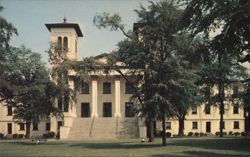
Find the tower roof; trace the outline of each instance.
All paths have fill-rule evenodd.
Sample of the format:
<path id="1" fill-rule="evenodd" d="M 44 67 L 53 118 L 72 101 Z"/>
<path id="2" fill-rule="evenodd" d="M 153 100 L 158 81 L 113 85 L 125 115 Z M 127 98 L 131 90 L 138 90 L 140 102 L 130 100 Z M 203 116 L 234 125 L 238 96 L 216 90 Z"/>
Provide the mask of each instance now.
<path id="1" fill-rule="evenodd" d="M 81 30 L 78 24 L 76 23 L 68 23 L 67 24 L 66 19 L 64 16 L 64 22 L 62 23 L 53 23 L 45 24 L 45 25 L 50 32 L 51 30 L 51 28 L 74 28 L 78 36 L 79 37 L 83 37 L 82 31 Z"/>

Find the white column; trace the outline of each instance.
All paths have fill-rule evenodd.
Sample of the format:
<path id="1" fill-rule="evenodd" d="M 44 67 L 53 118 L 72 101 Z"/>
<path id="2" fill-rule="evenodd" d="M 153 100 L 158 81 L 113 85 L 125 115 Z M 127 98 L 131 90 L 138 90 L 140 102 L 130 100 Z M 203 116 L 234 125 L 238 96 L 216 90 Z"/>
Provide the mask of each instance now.
<path id="1" fill-rule="evenodd" d="M 120 78 L 119 77 L 115 77 L 115 117 L 121 117 L 120 106 L 121 106 L 120 101 L 120 92 L 121 94 L 120 87 Z"/>
<path id="2" fill-rule="evenodd" d="M 97 90 L 97 80 L 98 79 L 94 78 L 92 80 L 92 110 L 91 117 L 98 117 L 97 106 L 97 93 L 98 95 Z"/>

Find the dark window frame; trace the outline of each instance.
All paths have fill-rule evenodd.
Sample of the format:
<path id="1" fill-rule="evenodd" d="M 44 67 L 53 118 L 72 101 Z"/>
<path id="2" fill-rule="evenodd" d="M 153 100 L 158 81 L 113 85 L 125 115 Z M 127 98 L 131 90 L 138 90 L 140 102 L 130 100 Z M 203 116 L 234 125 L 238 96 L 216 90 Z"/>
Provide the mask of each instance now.
<path id="1" fill-rule="evenodd" d="M 192 128 L 193 130 L 197 130 L 198 128 L 198 122 L 197 121 L 193 121 L 192 124 Z"/>
<path id="2" fill-rule="evenodd" d="M 85 118 L 90 117 L 90 103 L 88 102 L 84 102 L 82 103 L 81 104 L 81 117 Z M 85 112 L 84 114 L 82 108 L 84 105 L 88 105 L 88 111 L 86 115 L 85 116 Z"/>
<path id="3" fill-rule="evenodd" d="M 112 102 L 104 102 L 103 105 L 103 117 L 107 118 L 112 117 Z M 105 106 L 109 106 L 110 104 L 110 110 L 111 108 L 110 112 L 105 112 Z"/>
<path id="4" fill-rule="evenodd" d="M 235 104 L 233 104 L 233 114 L 239 114 L 239 104 L 237 103 Z"/>
<path id="5" fill-rule="evenodd" d="M 7 116 L 12 116 L 13 114 L 12 106 L 7 106 Z"/>
<path id="6" fill-rule="evenodd" d="M 84 81 L 82 83 L 81 94 L 90 94 L 90 92 L 89 83 Z"/>
<path id="7" fill-rule="evenodd" d="M 133 102 L 125 102 L 125 117 L 134 117 L 133 106 Z"/>
<path id="8" fill-rule="evenodd" d="M 166 122 L 165 127 L 166 125 L 166 130 L 171 130 L 171 122 Z"/>
<path id="9" fill-rule="evenodd" d="M 39 130 L 38 125 L 38 123 L 34 122 L 32 124 L 33 131 L 38 131 Z"/>
<path id="10" fill-rule="evenodd" d="M 208 115 L 212 114 L 211 113 L 211 105 L 209 104 L 205 104 L 205 108 L 204 111 L 205 109 L 205 114 Z"/>
<path id="11" fill-rule="evenodd" d="M 112 94 L 112 91 L 111 93 L 112 89 L 112 86 L 110 82 L 104 82 L 103 85 L 103 94 Z"/>
<path id="12" fill-rule="evenodd" d="M 23 123 L 19 123 L 19 129 L 20 131 L 24 131 L 25 129 L 25 124 Z"/>
<path id="13" fill-rule="evenodd" d="M 239 121 L 234 121 L 233 125 L 234 123 L 234 129 L 240 129 L 240 125 Z"/>
<path id="14" fill-rule="evenodd" d="M 125 94 L 134 94 L 135 92 L 133 86 L 128 82 L 126 82 L 125 85 Z"/>
<path id="15" fill-rule="evenodd" d="M 51 127 L 51 123 L 49 122 L 48 121 L 45 125 L 45 129 L 46 131 L 50 131 Z"/>
<path id="16" fill-rule="evenodd" d="M 192 113 L 191 114 L 193 115 L 197 115 L 198 111 L 197 107 L 192 107 L 191 110 L 192 108 Z M 195 109 L 195 110 L 194 111 L 194 109 Z"/>

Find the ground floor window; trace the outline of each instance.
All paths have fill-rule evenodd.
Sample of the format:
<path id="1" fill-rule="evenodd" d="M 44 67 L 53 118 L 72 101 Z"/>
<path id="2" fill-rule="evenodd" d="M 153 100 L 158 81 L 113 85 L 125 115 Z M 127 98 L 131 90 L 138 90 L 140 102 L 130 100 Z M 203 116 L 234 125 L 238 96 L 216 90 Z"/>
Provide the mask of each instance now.
<path id="1" fill-rule="evenodd" d="M 38 123 L 34 122 L 33 123 L 33 131 L 38 131 Z"/>
<path id="2" fill-rule="evenodd" d="M 234 129 L 239 129 L 239 121 L 234 121 Z"/>
<path id="3" fill-rule="evenodd" d="M 112 117 L 112 103 L 110 102 L 107 102 L 103 103 L 103 117 Z"/>
<path id="4" fill-rule="evenodd" d="M 198 129 L 198 122 L 194 121 L 193 123 L 192 121 L 192 129 Z"/>
<path id="5" fill-rule="evenodd" d="M 166 129 L 169 130 L 171 129 L 171 122 L 166 122 Z"/>
<path id="6" fill-rule="evenodd" d="M 45 129 L 46 131 L 50 131 L 51 124 L 49 122 L 47 123 L 46 124 L 46 128 Z"/>
<path id="7" fill-rule="evenodd" d="M 26 130 L 25 129 L 25 124 L 23 123 L 19 123 L 20 131 Z"/>
<path id="8" fill-rule="evenodd" d="M 133 107 L 133 103 L 131 102 L 126 102 L 125 105 L 125 117 L 134 117 Z"/>
<path id="9" fill-rule="evenodd" d="M 90 104 L 88 103 L 81 103 L 81 117 L 90 117 Z"/>
<path id="10" fill-rule="evenodd" d="M 12 123 L 7 123 L 7 132 L 8 134 L 12 134 Z"/>

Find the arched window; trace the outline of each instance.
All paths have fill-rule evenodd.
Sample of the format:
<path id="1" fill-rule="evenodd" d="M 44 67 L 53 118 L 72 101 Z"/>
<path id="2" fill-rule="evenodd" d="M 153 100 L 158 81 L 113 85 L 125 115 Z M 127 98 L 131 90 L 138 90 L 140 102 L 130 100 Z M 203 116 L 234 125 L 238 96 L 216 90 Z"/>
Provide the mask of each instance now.
<path id="1" fill-rule="evenodd" d="M 65 37 L 63 39 L 63 49 L 64 51 L 68 51 L 68 39 L 69 38 Z"/>
<path id="2" fill-rule="evenodd" d="M 57 48 L 58 50 L 62 50 L 62 37 L 58 37 L 57 42 Z"/>

